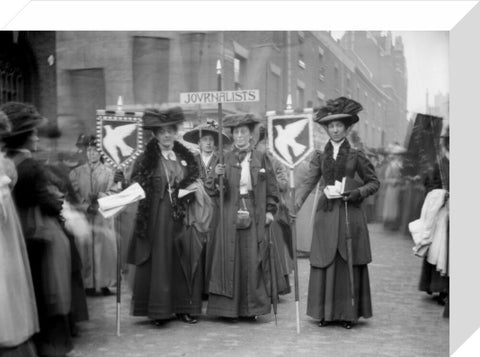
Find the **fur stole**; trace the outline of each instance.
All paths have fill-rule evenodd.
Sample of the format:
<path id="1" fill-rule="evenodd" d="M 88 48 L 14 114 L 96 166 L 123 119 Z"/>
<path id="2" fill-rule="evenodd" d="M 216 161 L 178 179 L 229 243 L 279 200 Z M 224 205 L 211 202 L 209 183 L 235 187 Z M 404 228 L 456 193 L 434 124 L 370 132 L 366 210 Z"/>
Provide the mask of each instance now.
<path id="1" fill-rule="evenodd" d="M 145 240 L 147 232 L 153 189 L 153 176 L 158 166 L 160 160 L 161 150 L 158 144 L 158 140 L 154 138 L 149 141 L 144 152 L 139 158 L 135 165 L 132 176 L 132 180 L 138 182 L 145 191 L 146 198 L 140 201 L 137 216 L 134 236 Z M 188 174 L 184 178 L 174 189 L 172 204 L 174 212 L 185 212 L 184 201 L 177 199 L 178 193 L 178 189 L 185 188 L 194 182 L 200 177 L 200 170 L 193 154 L 183 145 L 175 140 L 173 149 L 178 159 L 186 161 Z"/>
<path id="2" fill-rule="evenodd" d="M 347 160 L 349 153 L 351 147 L 349 142 L 346 138 L 339 149 L 336 160 L 334 160 L 333 155 L 333 146 L 330 141 L 326 144 L 324 152 L 325 157 L 323 171 L 324 178 L 327 185 L 334 185 L 335 181 L 342 181 L 343 177 L 345 176 Z"/>

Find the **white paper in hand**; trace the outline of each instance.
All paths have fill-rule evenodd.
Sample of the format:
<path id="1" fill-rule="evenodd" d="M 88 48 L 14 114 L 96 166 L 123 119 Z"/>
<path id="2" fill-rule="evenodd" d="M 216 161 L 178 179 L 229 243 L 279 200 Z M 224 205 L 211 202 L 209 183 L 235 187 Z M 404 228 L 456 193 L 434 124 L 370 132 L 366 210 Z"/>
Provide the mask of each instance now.
<path id="1" fill-rule="evenodd" d="M 342 183 L 339 181 L 335 181 L 335 184 L 333 185 L 328 185 L 324 188 L 324 192 L 326 196 L 329 199 L 333 199 L 340 198 L 343 196 L 341 195 Z"/>
<path id="2" fill-rule="evenodd" d="M 121 210 L 129 204 L 133 203 L 145 198 L 145 193 L 141 186 L 137 183 L 135 183 L 130 186 L 124 190 L 117 194 L 106 196 L 98 199 L 99 211 L 104 218 L 109 218 L 120 212 Z"/>

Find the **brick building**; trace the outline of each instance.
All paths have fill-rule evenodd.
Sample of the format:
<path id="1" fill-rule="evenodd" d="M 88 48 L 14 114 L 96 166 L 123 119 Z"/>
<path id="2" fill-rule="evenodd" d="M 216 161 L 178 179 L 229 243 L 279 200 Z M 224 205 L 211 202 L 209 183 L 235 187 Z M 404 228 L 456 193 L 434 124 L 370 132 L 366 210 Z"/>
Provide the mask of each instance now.
<path id="1" fill-rule="evenodd" d="M 258 32 L 235 31 L 227 32 L 131 32 L 124 31 L 105 32 L 82 31 L 78 32 L 16 32 L 17 46 L 23 43 L 36 58 L 36 75 L 30 76 L 29 98 L 45 115 L 56 120 L 63 134 L 59 144 L 72 147 L 79 133 L 94 131 L 95 109 L 116 107 L 117 97 L 122 96 L 125 109 L 141 110 L 149 106 L 173 105 L 178 103 L 181 92 L 217 90 L 216 61 L 221 58 L 223 67 L 223 90 L 258 89 L 260 93 L 260 102 L 223 104 L 224 114 L 251 111 L 263 116 L 267 111 L 284 109 L 288 93 L 292 95 L 293 107 L 299 109 L 322 106 L 327 99 L 345 95 L 361 102 L 365 109 L 360 116 L 362 121 L 355 127 L 367 147 L 383 146 L 393 141 L 402 141 L 405 134 L 406 118 L 406 73 L 401 38 L 396 38 L 394 44 L 390 35 L 377 32 L 346 32 L 341 40 L 335 41 L 329 32 L 276 31 Z M 183 106 L 188 118 L 187 126 L 217 115 L 217 105 Z"/>

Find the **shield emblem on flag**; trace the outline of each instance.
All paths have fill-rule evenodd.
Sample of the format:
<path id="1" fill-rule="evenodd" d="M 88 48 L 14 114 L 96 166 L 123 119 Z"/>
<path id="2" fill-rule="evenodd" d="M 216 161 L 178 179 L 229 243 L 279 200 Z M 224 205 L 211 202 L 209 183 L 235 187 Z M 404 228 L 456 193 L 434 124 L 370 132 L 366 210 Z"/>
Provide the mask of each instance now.
<path id="1" fill-rule="evenodd" d="M 303 114 L 281 115 L 275 115 L 267 117 L 268 125 L 269 149 L 275 157 L 290 168 L 293 168 L 301 162 L 314 150 L 313 129 L 313 122 L 312 113 L 301 113 Z"/>
<path id="2" fill-rule="evenodd" d="M 143 152 L 143 136 L 142 119 L 143 113 L 139 112 L 108 111 L 104 110 L 97 110 L 97 148 L 106 162 L 116 169 L 123 169 L 132 164 L 137 157 Z"/>

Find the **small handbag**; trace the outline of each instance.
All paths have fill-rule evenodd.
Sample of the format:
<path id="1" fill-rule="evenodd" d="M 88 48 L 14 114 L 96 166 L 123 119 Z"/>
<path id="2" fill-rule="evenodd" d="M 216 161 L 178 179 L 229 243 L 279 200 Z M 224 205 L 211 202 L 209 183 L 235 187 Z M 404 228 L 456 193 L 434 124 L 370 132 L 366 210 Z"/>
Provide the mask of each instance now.
<path id="1" fill-rule="evenodd" d="M 247 208 L 246 205 L 245 200 L 246 199 L 242 198 L 243 208 L 241 208 L 237 211 L 236 228 L 237 229 L 248 229 L 251 225 L 251 218 L 250 213 Z"/>

